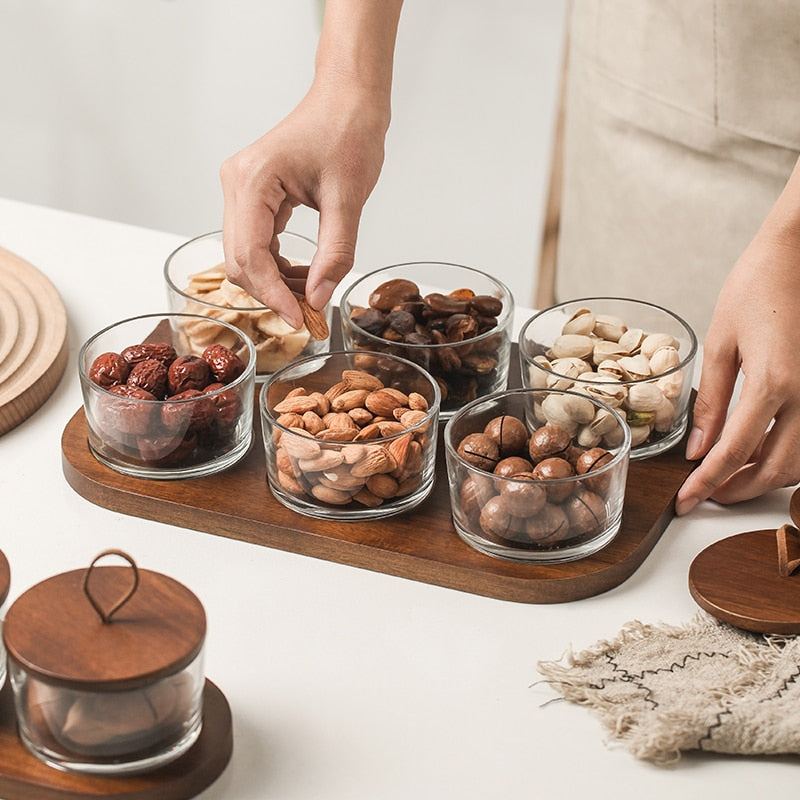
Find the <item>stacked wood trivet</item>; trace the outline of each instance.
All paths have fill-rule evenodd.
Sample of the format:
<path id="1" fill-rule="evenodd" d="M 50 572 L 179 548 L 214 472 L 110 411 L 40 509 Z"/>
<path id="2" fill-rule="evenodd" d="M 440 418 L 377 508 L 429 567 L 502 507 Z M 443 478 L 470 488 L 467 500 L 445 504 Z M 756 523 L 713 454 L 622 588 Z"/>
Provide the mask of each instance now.
<path id="1" fill-rule="evenodd" d="M 68 356 L 66 312 L 58 292 L 53 285 L 40 271 L 18 256 L 0 247 L 0 435 L 19 425 L 43 404 L 56 387 L 64 371 Z"/>

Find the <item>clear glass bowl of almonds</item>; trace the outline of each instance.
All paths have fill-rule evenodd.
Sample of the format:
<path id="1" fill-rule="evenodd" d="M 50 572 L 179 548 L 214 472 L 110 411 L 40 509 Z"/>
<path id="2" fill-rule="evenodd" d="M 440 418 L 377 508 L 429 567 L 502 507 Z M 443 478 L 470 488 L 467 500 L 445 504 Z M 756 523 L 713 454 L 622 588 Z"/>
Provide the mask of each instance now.
<path id="1" fill-rule="evenodd" d="M 507 387 L 514 303 L 510 290 L 499 280 L 474 268 L 443 262 L 413 262 L 386 267 L 365 274 L 351 285 L 342 296 L 340 307 L 344 348 L 352 350 L 369 350 L 389 353 L 410 360 L 429 372 L 438 383 L 442 396 L 441 417 L 447 419 L 467 402 Z"/>
<path id="2" fill-rule="evenodd" d="M 417 506 L 433 489 L 440 396 L 438 385 L 428 373 L 410 361 L 382 353 L 339 351 L 300 360 L 275 373 L 263 386 L 259 398 L 269 487 L 280 503 L 302 514 L 317 518 L 355 521 L 396 515 Z"/>
<path id="3" fill-rule="evenodd" d="M 297 330 L 290 327 L 276 314 L 226 278 L 221 231 L 201 235 L 188 241 L 171 253 L 165 262 L 164 273 L 170 307 L 173 312 L 197 314 L 229 323 L 240 329 L 253 341 L 256 352 L 256 381 L 261 382 L 271 374 L 294 360 L 325 351 L 329 348 L 332 308 L 329 304 L 318 316 L 323 328 L 312 330 L 306 325 Z M 293 232 L 286 231 L 279 234 L 280 255 L 294 265 L 309 265 L 316 250 L 316 242 Z M 208 334 L 200 322 L 192 334 L 200 344 Z"/>
<path id="4" fill-rule="evenodd" d="M 630 430 L 618 412 L 598 400 L 565 390 L 515 389 L 491 395 L 468 404 L 449 420 L 443 433 L 453 522 L 459 537 L 482 553 L 509 560 L 533 563 L 560 563 L 587 557 L 609 544 L 620 530 L 630 451 Z M 585 413 L 603 417 L 609 440 L 608 446 L 581 446 L 573 435 L 562 426 L 548 422 L 541 409 L 545 403 L 582 406 Z"/>
<path id="5" fill-rule="evenodd" d="M 519 354 L 523 386 L 538 389 L 568 390 L 600 400 L 619 411 L 628 424 L 631 434 L 631 459 L 652 458 L 674 446 L 682 439 L 688 424 L 692 386 L 697 350 L 697 338 L 690 326 L 672 311 L 644 301 L 614 297 L 591 297 L 568 301 L 538 312 L 525 323 L 519 335 Z M 593 419 L 574 410 L 558 410 L 552 419 L 572 431 L 581 445 L 590 446 L 604 443 L 603 427 Z"/>

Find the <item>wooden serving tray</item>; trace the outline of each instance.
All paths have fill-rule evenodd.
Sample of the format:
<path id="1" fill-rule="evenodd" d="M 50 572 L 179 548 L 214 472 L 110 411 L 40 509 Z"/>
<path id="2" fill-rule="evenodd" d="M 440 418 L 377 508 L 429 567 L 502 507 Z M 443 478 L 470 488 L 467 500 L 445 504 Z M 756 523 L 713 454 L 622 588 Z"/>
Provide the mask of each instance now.
<path id="1" fill-rule="evenodd" d="M 213 683 L 206 681 L 203 698 L 203 726 L 199 737 L 189 750 L 173 762 L 150 772 L 128 776 L 94 776 L 62 771 L 49 766 L 31 754 L 18 738 L 11 687 L 7 683 L 0 692 L 0 795 L 7 800 L 84 800 L 88 798 L 102 798 L 106 800 L 187 800 L 199 794 L 216 780 L 228 764 L 233 749 L 232 719 L 227 700 Z"/>
<path id="2" fill-rule="evenodd" d="M 246 457 L 228 471 L 212 476 L 176 481 L 159 481 L 126 477 L 97 462 L 87 446 L 87 421 L 81 407 L 71 419 L 62 434 L 62 466 L 67 481 L 83 498 L 114 511 L 301 554 L 493 598 L 528 603 L 560 603 L 595 595 L 621 584 L 642 564 L 673 516 L 675 494 L 695 464 L 684 459 L 685 441 L 660 456 L 630 464 L 621 530 L 611 543 L 593 556 L 563 564 L 532 565 L 503 560 L 479 553 L 460 539 L 452 523 L 444 451 L 441 441 L 437 451 L 436 483 L 430 495 L 416 509 L 397 516 L 365 522 L 326 521 L 307 517 L 284 507 L 273 496 L 267 482 L 257 397 L 254 442 Z M 510 386 L 519 386 L 519 368 L 512 370 Z M 517 365 L 517 351 L 514 345 L 510 363 Z"/>

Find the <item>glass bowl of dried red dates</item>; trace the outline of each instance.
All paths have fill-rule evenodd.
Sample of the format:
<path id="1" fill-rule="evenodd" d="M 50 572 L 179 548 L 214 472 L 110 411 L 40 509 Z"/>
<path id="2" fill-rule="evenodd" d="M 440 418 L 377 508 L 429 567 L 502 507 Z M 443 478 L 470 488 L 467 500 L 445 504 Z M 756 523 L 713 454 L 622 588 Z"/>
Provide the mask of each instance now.
<path id="1" fill-rule="evenodd" d="M 275 373 L 260 391 L 260 409 L 269 485 L 278 502 L 304 515 L 324 519 L 358 521 L 396 515 L 417 506 L 432 491 L 434 478 L 440 396 L 438 385 L 428 373 L 410 361 L 382 353 L 363 351 L 337 351 L 300 360 Z"/>
<path id="2" fill-rule="evenodd" d="M 139 316 L 112 324 L 89 338 L 79 350 L 78 366 L 88 430 L 88 447 L 101 463 L 123 474 L 141 478 L 175 479 L 214 474 L 231 466 L 245 455 L 252 443 L 253 424 L 255 354 L 253 342 L 233 325 L 198 315 L 162 313 Z M 197 331 L 202 326 L 202 345 L 186 332 Z"/>
<path id="3" fill-rule="evenodd" d="M 574 392 L 553 390 L 519 389 L 497 393 L 470 403 L 451 418 L 445 427 L 444 438 L 453 522 L 459 536 L 471 546 L 486 554 L 515 561 L 537 563 L 559 563 L 586 557 L 606 546 L 620 530 L 631 443 L 630 429 L 617 411 L 597 400 Z M 574 435 L 561 426 L 548 422 L 540 406 L 549 399 L 551 405 L 556 399 L 565 406 L 579 405 L 603 423 L 608 433 L 606 446 L 586 446 L 579 444 Z"/>
<path id="4" fill-rule="evenodd" d="M 385 267 L 366 274 L 351 285 L 342 296 L 340 310 L 344 345 L 346 349 L 379 351 L 405 358 L 419 365 L 433 376 L 441 391 L 441 418 L 446 419 L 467 403 L 480 397 L 506 388 L 508 376 L 514 303 L 510 290 L 499 280 L 474 268 L 443 262 L 414 262 Z"/>

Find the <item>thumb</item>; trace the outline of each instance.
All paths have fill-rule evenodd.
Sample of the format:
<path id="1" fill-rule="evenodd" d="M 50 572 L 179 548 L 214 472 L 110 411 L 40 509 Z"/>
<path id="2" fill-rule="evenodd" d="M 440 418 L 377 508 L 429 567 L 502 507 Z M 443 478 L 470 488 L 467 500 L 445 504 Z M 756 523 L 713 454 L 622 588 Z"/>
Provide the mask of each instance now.
<path id="1" fill-rule="evenodd" d="M 729 402 L 732 396 L 738 372 L 738 364 L 729 358 L 722 357 L 714 347 L 705 349 L 703 358 L 701 375 L 696 398 L 694 403 L 692 428 L 687 441 L 686 458 L 690 460 L 698 459 L 706 455 L 717 439 L 725 424 Z"/>
<path id="2" fill-rule="evenodd" d="M 320 212 L 320 219 L 317 250 L 311 263 L 306 284 L 306 297 L 312 308 L 321 309 L 328 302 L 339 283 L 353 267 L 360 212 L 341 208 L 334 211 Z"/>

